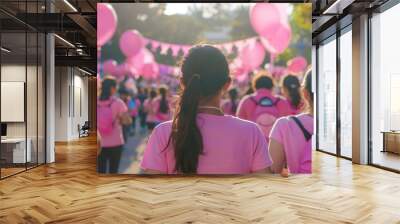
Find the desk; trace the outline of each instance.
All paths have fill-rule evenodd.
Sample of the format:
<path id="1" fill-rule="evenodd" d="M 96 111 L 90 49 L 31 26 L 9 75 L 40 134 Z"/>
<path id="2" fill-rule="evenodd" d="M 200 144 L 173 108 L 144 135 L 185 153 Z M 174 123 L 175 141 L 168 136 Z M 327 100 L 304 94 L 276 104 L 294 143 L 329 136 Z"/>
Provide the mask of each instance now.
<path id="1" fill-rule="evenodd" d="M 381 132 L 383 135 L 383 148 L 382 152 L 390 152 L 398 154 L 400 154 L 400 132 L 398 131 L 385 131 Z"/>
<path id="2" fill-rule="evenodd" d="M 2 152 L 1 153 L 2 159 L 4 159 L 6 164 L 7 163 L 12 163 L 16 164 L 20 163 L 31 162 L 31 146 L 32 142 L 30 138 L 27 138 L 27 140 L 25 143 L 25 138 L 7 138 L 5 139 L 1 139 L 1 147 Z M 26 153 L 25 150 L 25 146 L 26 142 L 28 143 L 26 149 Z"/>

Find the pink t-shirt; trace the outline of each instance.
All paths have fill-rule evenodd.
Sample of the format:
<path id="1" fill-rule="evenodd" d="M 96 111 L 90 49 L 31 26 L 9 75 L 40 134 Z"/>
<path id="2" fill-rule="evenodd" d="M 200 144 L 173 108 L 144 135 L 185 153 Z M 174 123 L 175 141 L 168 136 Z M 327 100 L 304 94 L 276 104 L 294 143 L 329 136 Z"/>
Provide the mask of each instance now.
<path id="1" fill-rule="evenodd" d="M 266 140 L 261 131 L 255 123 L 247 121 L 228 115 L 221 116 L 201 113 L 197 117 L 197 122 L 203 138 L 204 154 L 200 155 L 197 172 L 199 174 L 244 174 L 249 173 L 269 167 L 272 163 L 268 153 Z M 147 144 L 141 164 L 141 168 L 155 170 L 170 174 L 176 174 L 175 167 L 175 159 L 172 144 L 165 150 L 171 131 L 172 120 L 161 124 L 154 129 Z"/>
<path id="2" fill-rule="evenodd" d="M 156 99 L 158 98 L 150 99 L 151 98 L 144 100 L 144 108 L 147 113 L 146 120 L 148 122 L 154 122 L 156 123 L 160 121 L 157 119 L 156 112 L 158 111 L 159 105 L 159 101 Z"/>
<path id="3" fill-rule="evenodd" d="M 106 136 L 100 136 L 101 139 L 100 142 L 101 147 L 114 147 L 122 145 L 124 145 L 124 141 L 122 127 L 120 123 L 119 122 L 119 116 L 123 113 L 127 112 L 129 110 L 128 109 L 125 103 L 119 98 L 115 97 L 111 97 L 111 99 L 103 101 L 98 101 L 99 106 L 105 106 L 110 105 L 112 111 L 114 124 L 113 123 L 113 128 L 111 133 Z"/>
<path id="4" fill-rule="evenodd" d="M 250 95 L 244 97 L 240 102 L 237 111 L 237 116 L 243 119 L 254 121 L 254 116 L 253 114 L 257 106 L 253 100 L 252 101 L 251 97 L 257 101 L 264 97 L 269 97 L 271 100 L 276 101 L 278 97 L 273 95 L 271 91 L 266 89 L 259 89 L 254 93 Z M 288 102 L 284 98 L 280 97 L 282 99 L 277 102 L 276 107 L 279 112 L 279 117 L 290 115 L 292 111 Z"/>
<path id="5" fill-rule="evenodd" d="M 160 107 L 161 97 L 156 97 L 158 98 L 150 99 L 146 99 L 144 103 L 145 112 L 146 110 L 147 112 L 146 122 L 151 122 L 158 123 L 166 121 L 171 119 L 171 110 L 169 109 L 167 113 L 162 113 L 159 111 Z"/>
<path id="6" fill-rule="evenodd" d="M 270 138 L 273 139 L 283 145 L 286 157 L 287 165 L 291 173 L 311 173 L 312 162 L 311 153 L 311 139 L 307 142 L 304 135 L 300 128 L 294 120 L 289 116 L 280 118 L 275 124 L 270 134 Z M 309 115 L 305 114 L 300 114 L 296 116 L 300 121 L 306 130 L 311 134 L 313 134 L 313 117 Z"/>
<path id="7" fill-rule="evenodd" d="M 221 105 L 222 109 L 224 113 L 224 114 L 231 115 L 235 116 L 236 114 L 236 112 L 234 111 L 232 111 L 232 101 L 230 99 L 226 99 L 228 100 L 223 101 Z M 236 101 L 236 108 L 238 104 Z"/>

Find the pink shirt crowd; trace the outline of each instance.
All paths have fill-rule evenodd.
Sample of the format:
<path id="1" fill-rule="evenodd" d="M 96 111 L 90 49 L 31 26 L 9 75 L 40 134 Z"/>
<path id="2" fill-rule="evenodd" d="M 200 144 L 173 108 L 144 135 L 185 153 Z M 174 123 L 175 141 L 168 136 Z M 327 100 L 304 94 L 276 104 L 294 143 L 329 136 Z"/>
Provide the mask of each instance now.
<path id="1" fill-rule="evenodd" d="M 201 113 L 197 114 L 197 123 L 202 135 L 204 152 L 199 158 L 197 173 L 202 174 L 243 174 L 250 173 L 270 167 L 273 162 L 269 154 L 268 143 L 272 138 L 283 146 L 286 157 L 286 164 L 291 173 L 311 173 L 311 140 L 306 140 L 303 133 L 291 116 L 296 116 L 308 132 L 313 134 L 313 118 L 309 115 L 300 113 L 300 108 L 293 108 L 288 100 L 283 97 L 275 95 L 267 89 L 259 89 L 255 93 L 245 96 L 237 105 L 236 112 L 232 111 L 232 104 L 229 100 L 223 101 L 221 107 L 225 114 L 224 116 Z M 171 114 L 163 120 L 157 114 L 149 112 L 148 119 L 160 123 L 150 136 L 147 145 L 140 167 L 145 170 L 154 170 L 169 174 L 176 174 L 174 152 L 170 145 L 166 148 L 171 132 L 172 121 L 162 122 L 171 119 Z M 268 131 L 267 136 L 264 131 L 256 121 L 253 115 L 257 107 L 256 102 L 264 97 L 269 97 L 274 103 L 274 115 L 277 119 Z M 150 110 L 159 108 L 159 100 L 147 101 L 144 106 Z"/>

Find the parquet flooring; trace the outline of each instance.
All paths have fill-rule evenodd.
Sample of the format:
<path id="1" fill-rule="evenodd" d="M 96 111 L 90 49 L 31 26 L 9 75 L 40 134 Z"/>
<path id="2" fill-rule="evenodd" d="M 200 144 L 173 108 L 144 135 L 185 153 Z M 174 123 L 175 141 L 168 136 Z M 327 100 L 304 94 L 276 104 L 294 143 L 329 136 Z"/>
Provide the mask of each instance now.
<path id="1" fill-rule="evenodd" d="M 92 137 L 80 141 L 57 145 L 56 163 L 40 167 L 7 179 L 0 181 L 0 223 L 211 223 L 400 223 L 400 175 L 368 166 L 352 165 L 351 162 L 318 152 L 314 153 L 313 173 L 311 176 L 301 175 L 282 178 L 278 176 L 262 175 L 215 177 L 142 177 L 129 175 L 107 176 L 98 176 L 95 169 L 96 153 L 96 140 Z"/>

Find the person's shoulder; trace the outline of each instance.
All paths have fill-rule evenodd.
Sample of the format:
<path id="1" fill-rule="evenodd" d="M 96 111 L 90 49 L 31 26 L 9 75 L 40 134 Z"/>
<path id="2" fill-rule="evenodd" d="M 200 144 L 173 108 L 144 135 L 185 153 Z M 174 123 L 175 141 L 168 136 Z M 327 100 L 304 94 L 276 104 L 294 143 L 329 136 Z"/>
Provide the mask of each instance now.
<path id="1" fill-rule="evenodd" d="M 275 121 L 275 126 L 281 126 L 286 125 L 292 121 L 294 120 L 291 117 L 293 116 L 284 116 L 279 118 Z"/>
<path id="2" fill-rule="evenodd" d="M 241 129 L 251 129 L 259 127 L 257 125 L 257 124 L 251 121 L 239 118 L 239 117 L 228 115 L 226 115 L 227 119 L 229 119 L 230 123 L 234 126 Z"/>
<path id="3" fill-rule="evenodd" d="M 313 116 L 308 115 L 310 114 L 303 113 L 299 113 L 301 114 L 294 115 L 300 120 L 306 122 L 311 122 L 311 124 L 314 120 Z"/>
<path id="4" fill-rule="evenodd" d="M 169 137 L 171 133 L 172 129 L 172 121 L 166 121 L 157 125 L 153 130 L 151 134 L 154 137 L 162 141 L 167 140 Z"/>
<path id="5" fill-rule="evenodd" d="M 155 127 L 155 130 L 162 131 L 171 131 L 172 127 L 172 120 L 168 120 L 170 121 L 166 121 L 159 124 Z"/>

